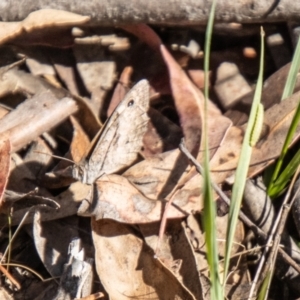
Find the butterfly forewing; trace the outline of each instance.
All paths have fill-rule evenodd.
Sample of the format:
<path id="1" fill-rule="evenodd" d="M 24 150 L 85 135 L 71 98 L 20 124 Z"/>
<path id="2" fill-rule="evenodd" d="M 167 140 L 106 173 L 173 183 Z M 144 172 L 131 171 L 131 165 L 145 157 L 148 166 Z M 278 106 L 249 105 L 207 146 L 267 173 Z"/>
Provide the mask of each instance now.
<path id="1" fill-rule="evenodd" d="M 135 85 L 127 94 L 120 104 L 116 108 L 111 116 L 105 124 L 103 129 L 88 156 L 85 160 L 84 167 L 86 173 L 84 182 L 91 184 L 103 174 L 109 174 L 118 172 L 135 161 L 142 146 L 143 136 L 147 129 L 147 125 L 149 118 L 147 114 L 149 106 L 149 85 L 147 80 L 142 80 Z"/>

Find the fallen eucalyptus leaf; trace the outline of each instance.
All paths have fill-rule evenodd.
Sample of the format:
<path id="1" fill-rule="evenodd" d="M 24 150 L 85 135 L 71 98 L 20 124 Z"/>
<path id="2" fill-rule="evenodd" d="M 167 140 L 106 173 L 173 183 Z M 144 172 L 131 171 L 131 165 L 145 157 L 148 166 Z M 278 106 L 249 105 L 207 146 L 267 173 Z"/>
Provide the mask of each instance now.
<path id="1" fill-rule="evenodd" d="M 95 260 L 97 273 L 111 300 L 127 300 L 135 298 L 168 299 L 186 300 L 195 299 L 189 291 L 183 286 L 179 282 L 175 276 L 162 264 L 158 258 L 154 258 L 154 253 L 143 241 L 143 240 L 135 235 L 136 231 L 134 227 L 109 220 L 96 221 L 92 219 L 93 240 L 96 252 Z"/>
<path id="2" fill-rule="evenodd" d="M 43 9 L 30 13 L 23 21 L 17 22 L 0 22 L 0 45 L 20 35 L 24 34 L 24 32 L 30 32 L 41 29 L 49 27 L 69 27 L 79 25 L 86 23 L 90 20 L 90 17 L 84 16 L 61 10 L 49 9 Z"/>

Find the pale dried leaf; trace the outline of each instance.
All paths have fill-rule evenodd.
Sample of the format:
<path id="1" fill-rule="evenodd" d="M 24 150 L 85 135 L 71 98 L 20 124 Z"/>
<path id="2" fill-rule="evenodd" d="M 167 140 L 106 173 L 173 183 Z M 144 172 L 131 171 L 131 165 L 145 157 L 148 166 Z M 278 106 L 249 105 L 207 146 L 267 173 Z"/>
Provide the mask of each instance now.
<path id="1" fill-rule="evenodd" d="M 70 118 L 74 129 L 73 134 L 73 138 L 70 146 L 70 150 L 71 156 L 75 163 L 77 163 L 83 158 L 86 153 L 87 150 L 90 146 L 90 141 L 77 119 L 72 116 Z"/>
<path id="2" fill-rule="evenodd" d="M 69 245 L 73 238 L 78 237 L 78 229 L 77 219 L 73 219 L 73 225 L 64 221 L 57 221 L 41 222 L 41 214 L 38 210 L 34 215 L 33 230 L 33 239 L 38 253 L 40 258 L 48 272 L 54 277 L 62 275 L 63 269 L 63 265 L 67 263 L 68 250 Z"/>
<path id="3" fill-rule="evenodd" d="M 93 191 L 90 196 L 84 199 L 77 213 L 82 216 L 94 216 L 96 220 L 103 219 L 112 219 L 121 222 L 134 224 L 135 223 L 145 223 L 159 221 L 161 217 L 161 213 L 165 203 L 159 200 L 155 201 L 145 197 L 125 178 L 118 175 L 113 174 L 111 175 L 103 175 L 97 180 L 93 186 Z M 168 217 L 173 218 L 179 218 L 185 216 L 184 210 L 187 209 L 190 211 L 195 210 L 198 203 L 185 203 L 186 207 L 182 205 L 179 211 L 174 204 L 168 213 Z"/>
<path id="4" fill-rule="evenodd" d="M 81 247 L 81 240 L 78 238 L 74 238 L 70 243 L 68 249 L 68 260 L 64 267 L 64 271 L 60 279 L 60 285 L 58 289 L 56 297 L 52 300 L 58 300 L 62 299 L 67 300 L 72 300 L 75 298 L 81 298 L 90 295 L 92 290 L 93 272 L 93 266 L 92 262 L 93 260 L 85 258 L 84 251 Z"/>
<path id="5" fill-rule="evenodd" d="M 116 72 L 116 62 L 111 59 L 106 55 L 105 50 L 101 45 L 89 45 L 89 48 L 85 45 L 76 45 L 73 49 L 74 54 L 77 62 L 76 66 L 79 73 L 88 92 L 92 94 L 91 103 L 95 109 L 97 113 L 102 109 L 104 100 L 106 94 L 112 87 L 115 80 Z"/>
<path id="6" fill-rule="evenodd" d="M 248 176 L 253 176 L 261 171 L 273 161 L 279 155 L 286 137 L 286 135 L 290 126 L 293 115 L 298 104 L 300 92 L 298 92 L 279 104 L 273 106 L 264 113 L 264 124 L 266 129 L 262 134 L 260 140 L 253 149 Z M 233 172 L 237 165 L 241 145 L 236 144 L 230 152 L 223 150 L 223 146 L 220 147 L 216 155 L 220 162 L 213 160 L 211 167 L 214 172 L 219 171 L 224 173 L 228 172 L 227 177 Z M 224 145 L 232 145 L 234 142 L 235 134 L 231 135 L 231 130 L 238 130 L 234 126 L 229 132 L 229 133 L 226 137 Z M 299 138 L 300 130 L 300 126 L 298 126 L 292 142 L 295 143 Z M 241 139 L 246 126 L 240 129 L 239 139 Z"/>
<path id="7" fill-rule="evenodd" d="M 126 66 L 128 67 L 125 67 L 120 76 L 120 78 L 117 85 L 114 90 L 107 112 L 108 117 L 112 114 L 114 110 L 125 96 L 126 96 L 127 91 L 127 87 L 129 86 L 131 76 L 133 72 L 133 68 L 130 66 Z"/>
<path id="8" fill-rule="evenodd" d="M 136 187 L 140 191 L 149 198 L 155 200 L 159 198 L 159 197 L 163 198 L 167 197 L 177 183 L 180 178 L 187 172 L 187 167 L 188 163 L 186 158 L 181 154 L 179 150 L 173 150 L 171 151 L 165 152 L 155 157 L 152 157 L 141 162 L 133 166 L 126 171 L 123 175 L 131 181 Z"/>
<path id="9" fill-rule="evenodd" d="M 163 263 L 189 291 L 193 294 L 196 299 L 201 299 L 202 295 L 202 289 L 198 274 L 200 269 L 196 264 L 195 254 L 192 248 L 192 246 L 189 240 L 185 235 L 183 222 L 180 220 L 169 220 L 163 238 L 159 243 L 159 250 L 155 253 Z M 148 246 L 152 248 L 153 251 L 157 250 L 158 237 L 157 234 L 159 231 L 160 222 L 155 223 L 139 224 L 139 228 Z"/>
<path id="10" fill-rule="evenodd" d="M 96 252 L 96 267 L 98 275 L 111 300 L 121 300 L 137 298 L 166 299 L 195 299 L 162 264 L 159 260 L 154 258 L 154 253 L 145 245 L 143 241 L 134 234 L 135 230 L 133 227 L 108 220 L 96 221 L 92 219 L 93 239 Z"/>
<path id="11" fill-rule="evenodd" d="M 274 73 L 264 82 L 262 94 L 262 102 L 266 111 L 268 109 L 273 105 L 280 102 L 287 77 L 290 68 L 290 64 L 287 64 L 280 69 Z M 251 106 L 253 100 L 254 90 L 243 97 L 233 105 L 230 110 L 224 114 L 231 119 L 235 125 L 241 125 L 247 122 Z M 294 92 L 299 91 L 300 87 L 300 76 L 297 76 Z"/>
<path id="12" fill-rule="evenodd" d="M 12 294 L 11 296 L 2 286 L 0 289 L 0 299 L 5 300 L 13 300 Z"/>
<path id="13" fill-rule="evenodd" d="M 60 10 L 48 9 L 43 9 L 30 13 L 27 18 L 22 21 L 18 22 L 0 22 L 0 45 L 20 35 L 24 32 L 30 32 L 41 29 L 49 27 L 69 27 L 79 25 L 86 23 L 91 19 L 87 16 L 82 16 L 69 12 Z"/>

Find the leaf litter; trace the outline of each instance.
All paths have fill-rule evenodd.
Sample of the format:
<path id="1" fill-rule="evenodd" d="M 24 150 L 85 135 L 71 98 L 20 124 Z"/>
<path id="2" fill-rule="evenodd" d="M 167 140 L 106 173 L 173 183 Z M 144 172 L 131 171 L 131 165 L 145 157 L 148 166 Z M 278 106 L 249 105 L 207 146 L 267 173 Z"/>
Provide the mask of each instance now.
<path id="1" fill-rule="evenodd" d="M 188 28 L 177 29 L 181 36 L 168 29 L 169 40 L 160 29 L 155 31 L 145 24 L 125 25 L 117 29 L 88 27 L 89 18 L 61 11 L 35 11 L 23 21 L 12 23 L 0 22 L 1 61 L 1 108 L 0 131 L 2 175 L 0 197 L 2 197 L 0 221 L 3 233 L 1 237 L 2 253 L 10 253 L 2 257 L 1 264 L 18 262 L 19 267 L 9 267 L 12 276 L 21 283 L 21 290 L 16 292 L 8 276 L 0 290 L 6 296 L 16 299 L 50 299 L 77 299 L 87 297 L 95 293 L 108 299 L 209 299 L 209 276 L 205 252 L 205 242 L 200 218 L 203 207 L 201 174 L 177 148 L 183 136 L 189 151 L 202 163 L 201 126 L 204 106 L 202 60 L 199 37 L 204 34 Z M 237 44 L 229 54 L 225 48 L 212 52 L 211 89 L 215 89 L 208 107 L 208 121 L 212 180 L 225 190 L 233 181 L 253 93 L 251 83 L 256 56 L 242 56 L 241 46 Z M 261 173 L 280 153 L 291 119 L 299 101 L 298 83 L 294 95 L 279 104 L 288 66 L 267 67 L 267 74 L 272 75 L 265 83 L 262 101 L 265 107 L 264 128 L 252 156 L 248 176 L 253 177 Z M 227 280 L 226 293 L 230 299 L 246 298 L 250 287 L 251 268 L 247 266 L 246 242 L 250 231 L 239 221 L 236 232 L 230 276 Z M 223 257 L 227 218 L 226 212 L 219 212 L 216 222 L 219 244 L 219 256 Z M 295 283 L 297 275 L 280 270 L 279 274 L 295 294 L 300 292 Z M 50 281 L 41 280 L 21 266 L 31 267 Z M 147 88 L 134 93 L 136 83 L 142 81 Z M 248 214 L 261 228 L 261 216 Z M 70 168 L 79 172 L 81 176 L 67 176 Z M 292 143 L 297 146 L 300 127 L 298 127 Z M 51 42 L 54 34 L 62 38 L 60 42 Z M 84 180 L 87 172 L 94 172 L 91 180 Z M 92 165 L 78 170 L 83 161 Z M 16 234 L 12 241 L 10 235 L 10 225 Z M 164 235 L 157 236 L 164 222 Z M 138 106 L 142 98 L 147 102 L 144 106 Z M 64 156 L 66 160 L 57 161 L 56 156 Z M 252 200 L 244 206 L 254 208 Z M 292 255 L 292 259 L 299 263 L 298 255 Z M 291 240 L 288 232 L 283 242 Z M 170 42 L 174 38 L 179 48 Z M 220 33 L 217 38 L 221 41 L 224 37 Z M 248 39 L 240 39 L 246 46 Z M 264 203 L 265 192 L 260 199 Z"/>

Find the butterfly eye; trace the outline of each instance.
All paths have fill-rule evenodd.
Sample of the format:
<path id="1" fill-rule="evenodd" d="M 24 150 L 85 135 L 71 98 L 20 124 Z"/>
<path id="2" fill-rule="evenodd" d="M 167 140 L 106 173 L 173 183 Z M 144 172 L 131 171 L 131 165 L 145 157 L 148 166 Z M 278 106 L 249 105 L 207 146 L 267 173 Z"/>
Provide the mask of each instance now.
<path id="1" fill-rule="evenodd" d="M 128 107 L 133 106 L 134 102 L 134 100 L 130 100 L 128 103 Z"/>

